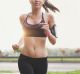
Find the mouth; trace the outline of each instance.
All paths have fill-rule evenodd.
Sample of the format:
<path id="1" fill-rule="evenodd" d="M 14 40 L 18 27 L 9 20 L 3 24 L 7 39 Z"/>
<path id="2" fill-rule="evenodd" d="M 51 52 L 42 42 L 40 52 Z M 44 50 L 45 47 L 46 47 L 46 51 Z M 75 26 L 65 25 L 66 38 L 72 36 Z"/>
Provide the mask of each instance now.
<path id="1" fill-rule="evenodd" d="M 36 6 L 40 5 L 40 2 L 36 1 L 35 4 Z"/>

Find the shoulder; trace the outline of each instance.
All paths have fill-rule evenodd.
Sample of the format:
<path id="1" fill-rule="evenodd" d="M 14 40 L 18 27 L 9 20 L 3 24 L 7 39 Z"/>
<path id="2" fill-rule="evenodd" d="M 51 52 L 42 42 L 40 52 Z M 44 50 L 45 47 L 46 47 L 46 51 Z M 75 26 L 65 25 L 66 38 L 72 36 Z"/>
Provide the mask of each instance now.
<path id="1" fill-rule="evenodd" d="M 48 13 L 48 17 L 49 19 L 53 19 L 54 18 L 52 14 L 50 13 Z"/>
<path id="2" fill-rule="evenodd" d="M 27 14 L 23 14 L 19 16 L 19 21 L 20 19 L 21 25 L 23 23 L 27 16 Z"/>
<path id="3" fill-rule="evenodd" d="M 48 15 L 48 23 L 51 28 L 55 23 L 54 15 L 50 13 L 48 13 L 47 17 Z"/>

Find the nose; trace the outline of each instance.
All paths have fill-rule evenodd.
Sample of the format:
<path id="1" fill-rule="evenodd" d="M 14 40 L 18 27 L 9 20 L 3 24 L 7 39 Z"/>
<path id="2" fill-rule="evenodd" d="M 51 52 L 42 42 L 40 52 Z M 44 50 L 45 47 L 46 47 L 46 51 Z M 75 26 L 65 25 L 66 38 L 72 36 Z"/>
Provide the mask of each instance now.
<path id="1" fill-rule="evenodd" d="M 41 0 L 36 0 L 34 1 L 39 2 Z"/>
<path id="2" fill-rule="evenodd" d="M 36 5 L 37 4 L 40 3 L 40 0 L 35 0 Z"/>

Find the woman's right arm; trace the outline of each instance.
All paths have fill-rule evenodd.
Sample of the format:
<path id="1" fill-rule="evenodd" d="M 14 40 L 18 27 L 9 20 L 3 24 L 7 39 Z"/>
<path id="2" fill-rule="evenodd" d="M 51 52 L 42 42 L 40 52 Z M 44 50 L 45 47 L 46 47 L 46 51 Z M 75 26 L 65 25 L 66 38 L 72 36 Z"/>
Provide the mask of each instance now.
<path id="1" fill-rule="evenodd" d="M 13 44 L 12 43 L 12 47 L 14 51 L 19 50 L 19 49 L 22 44 L 23 38 L 21 37 L 19 41 L 17 42 L 19 43 Z M 23 27 L 24 20 L 25 18 L 25 14 L 24 14 L 19 17 L 19 18 L 21 26 Z"/>

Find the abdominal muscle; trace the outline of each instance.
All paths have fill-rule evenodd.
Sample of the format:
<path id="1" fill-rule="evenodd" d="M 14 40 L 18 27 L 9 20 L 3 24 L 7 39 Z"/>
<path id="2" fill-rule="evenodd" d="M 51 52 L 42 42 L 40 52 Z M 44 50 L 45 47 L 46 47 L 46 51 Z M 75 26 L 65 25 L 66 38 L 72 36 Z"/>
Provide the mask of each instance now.
<path id="1" fill-rule="evenodd" d="M 24 41 L 23 39 L 24 45 L 21 51 L 22 54 L 30 57 L 36 58 L 47 57 L 48 53 L 46 48 L 45 50 L 45 47 L 46 37 L 24 37 Z"/>

